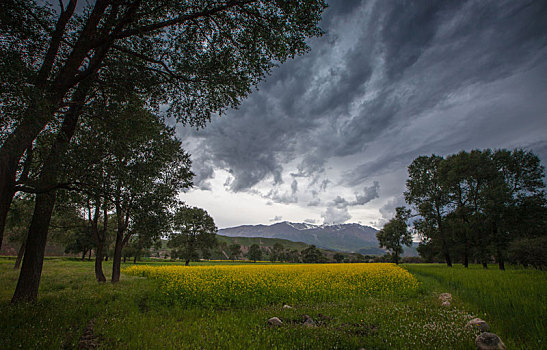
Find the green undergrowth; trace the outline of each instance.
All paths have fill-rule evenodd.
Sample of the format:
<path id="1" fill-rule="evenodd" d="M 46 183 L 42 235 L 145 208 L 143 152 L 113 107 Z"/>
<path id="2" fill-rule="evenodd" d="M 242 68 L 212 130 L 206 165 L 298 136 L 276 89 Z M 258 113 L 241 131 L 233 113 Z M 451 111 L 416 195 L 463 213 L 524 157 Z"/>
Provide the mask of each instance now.
<path id="1" fill-rule="evenodd" d="M 293 305 L 293 309 L 286 309 L 280 304 L 249 308 L 209 308 L 183 307 L 162 297 L 157 283 L 153 279 L 123 275 L 118 285 L 95 283 L 93 272 L 93 262 L 70 261 L 61 259 L 46 259 L 38 303 L 11 305 L 9 301 L 15 288 L 18 272 L 12 269 L 13 259 L 0 258 L 0 349 L 67 349 L 88 348 L 111 349 L 361 349 L 473 349 L 474 331 L 465 327 L 466 322 L 473 316 L 457 305 L 449 308 L 440 306 L 435 294 L 421 286 L 420 292 L 412 295 L 378 296 L 367 298 L 352 298 L 320 303 L 303 302 Z M 267 320 L 275 315 L 285 323 L 278 327 L 268 325 Z M 315 320 L 312 326 L 304 325 L 305 314 Z M 111 265 L 106 263 L 105 272 L 110 271 Z"/>
<path id="2" fill-rule="evenodd" d="M 438 292 L 451 292 L 462 307 L 479 316 L 489 323 L 492 332 L 500 336 L 509 349 L 547 349 L 547 271 L 509 267 L 504 272 L 493 266 L 486 270 L 480 265 L 472 265 L 467 269 L 459 265 L 451 268 L 438 264 L 409 264 L 404 266 L 422 282 L 422 288 Z"/>

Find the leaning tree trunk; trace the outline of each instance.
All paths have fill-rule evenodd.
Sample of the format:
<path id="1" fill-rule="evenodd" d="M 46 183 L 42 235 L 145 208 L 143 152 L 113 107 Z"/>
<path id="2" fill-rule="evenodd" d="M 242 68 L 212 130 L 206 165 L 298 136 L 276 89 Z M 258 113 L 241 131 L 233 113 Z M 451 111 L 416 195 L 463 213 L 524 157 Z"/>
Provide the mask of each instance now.
<path id="1" fill-rule="evenodd" d="M 32 143 L 34 139 L 38 134 L 40 130 L 32 122 L 31 124 L 22 122 L 20 126 L 16 128 L 12 135 L 8 137 L 0 149 L 0 248 L 1 248 L 8 212 L 14 196 L 16 192 L 16 175 L 19 163 L 25 151 Z"/>
<path id="2" fill-rule="evenodd" d="M 81 84 L 76 92 L 73 101 L 74 103 L 66 114 L 60 130 L 43 167 L 38 184 L 40 191 L 36 196 L 35 206 L 27 238 L 24 257 L 18 282 L 12 299 L 12 303 L 23 301 L 35 301 L 37 298 L 49 226 L 56 198 L 56 187 L 63 157 L 67 150 L 71 139 L 75 131 L 82 106 L 89 89 L 90 83 Z"/>
<path id="3" fill-rule="evenodd" d="M 23 301 L 35 301 L 37 298 L 42 269 L 49 224 L 55 201 L 56 195 L 56 191 L 51 191 L 37 195 L 35 207 L 30 226 L 25 249 L 25 253 L 17 285 L 12 299 L 12 303 Z"/>
<path id="4" fill-rule="evenodd" d="M 17 257 L 14 265 L 14 269 L 17 270 L 20 268 L 22 259 L 24 254 L 26 242 L 26 240 L 23 240 L 20 247 L 18 251 Z"/>

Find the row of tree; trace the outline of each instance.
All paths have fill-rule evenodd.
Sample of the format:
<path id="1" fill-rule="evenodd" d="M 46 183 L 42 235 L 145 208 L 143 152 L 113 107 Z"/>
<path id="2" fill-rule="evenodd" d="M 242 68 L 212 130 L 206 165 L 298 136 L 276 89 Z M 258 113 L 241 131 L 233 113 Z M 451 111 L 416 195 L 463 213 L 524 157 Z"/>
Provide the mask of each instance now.
<path id="1" fill-rule="evenodd" d="M 326 5 L 323 0 L 271 1 L 267 0 L 193 1 L 163 0 L 98 0 L 78 6 L 78 0 L 61 0 L 53 6 L 48 2 L 33 0 L 6 0 L 0 2 L 0 221 L 0 243 L 12 201 L 23 193 L 32 194 L 34 206 L 25 240 L 25 251 L 17 286 L 11 302 L 36 300 L 46 245 L 53 211 L 59 196 L 73 197 L 68 200 L 85 209 L 86 217 L 97 244 L 96 274 L 98 280 L 103 280 L 101 265 L 106 231 L 110 226 L 109 217 L 115 213 L 116 241 L 113 262 L 113 283 L 118 280 L 122 249 L 133 236 L 153 237 L 161 235 L 168 229 L 165 223 L 178 206 L 177 193 L 191 185 L 190 159 L 174 136 L 174 129 L 165 125 L 165 119 L 203 128 L 211 117 L 237 105 L 276 64 L 308 50 L 306 38 L 322 34 L 317 24 Z"/>
<path id="2" fill-rule="evenodd" d="M 435 155 L 417 157 L 408 168 L 409 174 L 405 196 L 406 202 L 413 208 L 413 231 L 422 239 L 417 251 L 429 262 L 441 257 L 449 267 L 456 261 L 461 261 L 466 268 L 471 260 L 482 263 L 485 268 L 490 260 L 495 260 L 503 271 L 506 261 L 542 266 L 547 264 L 547 251 L 536 248 L 547 244 L 547 201 L 544 179 L 544 169 L 538 157 L 531 152 L 519 149 L 512 150 L 485 150 L 463 151 L 445 158 Z M 403 244 L 411 244 L 411 236 L 406 223 L 411 217 L 411 210 L 397 207 L 397 215 L 377 234 L 381 245 L 389 248 L 397 260 Z M 525 257 L 535 251 L 537 256 L 527 261 Z"/>

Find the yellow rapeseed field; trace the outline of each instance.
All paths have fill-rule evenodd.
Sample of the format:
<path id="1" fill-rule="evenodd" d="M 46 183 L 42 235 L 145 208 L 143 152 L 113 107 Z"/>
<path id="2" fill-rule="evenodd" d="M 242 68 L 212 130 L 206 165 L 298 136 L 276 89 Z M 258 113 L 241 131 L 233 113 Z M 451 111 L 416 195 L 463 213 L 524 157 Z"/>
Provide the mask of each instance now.
<path id="1" fill-rule="evenodd" d="M 286 264 L 282 265 L 229 265 L 207 266 L 160 266 L 134 265 L 123 270 L 127 274 L 152 278 L 160 281 L 160 289 L 163 294 L 189 306 L 246 306 L 279 303 L 310 302 L 325 301 L 348 297 L 368 296 L 382 294 L 404 294 L 418 290 L 418 282 L 408 271 L 393 264 Z"/>

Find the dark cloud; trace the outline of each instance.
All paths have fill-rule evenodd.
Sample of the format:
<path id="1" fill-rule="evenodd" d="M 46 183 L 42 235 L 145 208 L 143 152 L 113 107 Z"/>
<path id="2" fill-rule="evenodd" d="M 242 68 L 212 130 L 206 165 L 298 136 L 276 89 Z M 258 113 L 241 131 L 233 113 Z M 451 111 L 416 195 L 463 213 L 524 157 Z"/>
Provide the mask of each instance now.
<path id="1" fill-rule="evenodd" d="M 406 168 L 411 161 L 420 154 L 448 154 L 464 149 L 488 147 L 530 147 L 544 159 L 547 155 L 547 117 L 547 80 L 547 1 L 479 0 L 430 2 L 359 1 L 330 1 L 322 23 L 326 33 L 324 37 L 310 40 L 312 52 L 278 67 L 237 110 L 215 120 L 200 132 L 181 128 L 180 133 L 188 142 L 198 185 L 206 189 L 215 168 L 228 170 L 232 177 L 228 184 L 231 191 L 248 191 L 264 181 L 271 188 L 265 197 L 280 203 L 297 203 L 296 192 L 312 194 L 306 201 L 308 206 L 328 205 L 324 220 L 349 220 L 348 206 L 365 204 L 380 196 L 378 182 L 363 188 L 363 184 Z M 340 185 L 358 190 L 355 200 L 340 197 L 322 202 L 318 195 Z M 382 196 L 388 195 L 404 186 L 404 177 L 382 182 Z M 342 159 L 336 166 L 343 174 L 342 182 L 334 184 L 328 172 L 329 160 Z"/>
<path id="2" fill-rule="evenodd" d="M 360 193 L 356 193 L 356 200 L 351 203 L 351 205 L 363 205 L 373 200 L 374 199 L 379 198 L 379 190 L 380 186 L 378 181 L 374 181 L 373 185 L 369 187 L 365 187 L 362 194 Z"/>

